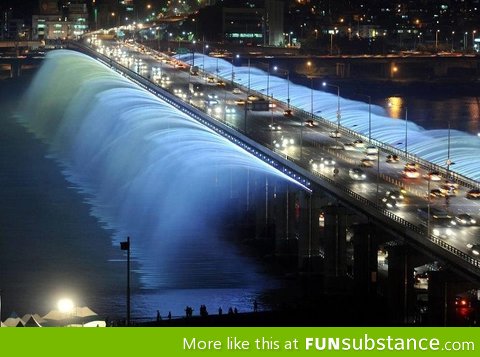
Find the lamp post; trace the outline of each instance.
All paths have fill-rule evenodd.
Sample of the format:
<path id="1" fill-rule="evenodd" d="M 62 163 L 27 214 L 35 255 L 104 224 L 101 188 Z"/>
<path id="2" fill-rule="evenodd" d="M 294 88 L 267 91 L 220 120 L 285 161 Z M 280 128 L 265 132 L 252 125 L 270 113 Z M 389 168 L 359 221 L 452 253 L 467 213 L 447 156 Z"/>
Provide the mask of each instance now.
<path id="1" fill-rule="evenodd" d="M 205 79 L 205 63 L 204 65 L 205 59 L 205 49 L 208 49 L 209 47 L 209 45 L 207 44 L 202 46 L 202 66 L 203 76 Z"/>
<path id="2" fill-rule="evenodd" d="M 240 56 L 239 54 L 234 55 L 236 56 L 232 56 L 231 71 L 231 83 L 233 86 L 234 82 L 234 59 L 237 58 L 237 59 L 241 57 Z"/>
<path id="3" fill-rule="evenodd" d="M 475 38 L 476 30 L 473 30 L 472 33 L 472 52 L 476 51 L 475 50 Z"/>
<path id="4" fill-rule="evenodd" d="M 440 30 L 437 29 L 435 35 L 435 51 L 438 52 L 438 35 L 440 31 Z"/>
<path id="5" fill-rule="evenodd" d="M 466 53 L 467 47 L 467 40 L 468 42 L 467 37 L 468 33 L 466 31 L 464 34 L 464 50 Z"/>
<path id="6" fill-rule="evenodd" d="M 454 37 L 455 31 L 452 31 L 452 35 L 451 46 L 451 52 L 454 52 Z"/>
<path id="7" fill-rule="evenodd" d="M 408 153 L 408 107 L 399 105 L 398 107 L 400 108 L 404 108 L 405 110 L 405 136 L 404 151 L 406 157 Z M 395 106 L 393 104 L 389 102 L 388 105 L 391 107 Z"/>
<path id="8" fill-rule="evenodd" d="M 120 241 L 120 246 L 121 250 L 126 250 L 127 252 L 127 279 L 126 298 L 126 307 L 127 311 L 126 322 L 126 326 L 130 326 L 130 310 L 131 312 L 130 305 L 130 237 L 127 237 L 127 241 L 121 242 Z"/>
<path id="9" fill-rule="evenodd" d="M 248 81 L 247 96 L 250 94 L 250 90 L 251 82 L 250 83 L 251 76 L 250 78 L 251 70 L 250 72 L 251 68 L 251 60 L 249 56 L 248 61 Z"/>
<path id="10" fill-rule="evenodd" d="M 290 97 L 289 80 L 289 70 L 287 69 L 285 69 L 285 71 L 287 82 L 287 108 L 290 109 Z M 278 71 L 276 70 L 280 69 L 276 66 L 273 67 L 274 71 Z"/>
<path id="11" fill-rule="evenodd" d="M 451 160 L 450 157 L 451 139 L 451 129 L 450 120 L 448 123 L 448 128 L 447 147 L 447 156 L 446 165 L 447 169 L 446 176 L 447 181 L 449 180 L 450 170 L 450 166 L 454 164 Z"/>
<path id="12" fill-rule="evenodd" d="M 267 76 L 267 80 L 266 95 L 268 101 L 269 93 L 269 85 L 270 69 L 270 62 L 268 62 Z"/>
<path id="13" fill-rule="evenodd" d="M 368 139 L 369 145 L 371 142 L 371 96 L 369 95 L 362 94 L 358 94 L 358 95 L 366 97 L 369 100 L 368 105 L 369 114 L 368 117 L 369 121 L 368 130 L 369 134 L 368 135 Z"/>
<path id="14" fill-rule="evenodd" d="M 330 84 L 326 82 L 324 82 L 321 84 L 325 87 L 326 86 L 331 86 L 337 88 L 337 116 L 337 130 L 341 129 L 340 128 L 341 111 L 340 108 L 340 88 L 338 85 Z"/>

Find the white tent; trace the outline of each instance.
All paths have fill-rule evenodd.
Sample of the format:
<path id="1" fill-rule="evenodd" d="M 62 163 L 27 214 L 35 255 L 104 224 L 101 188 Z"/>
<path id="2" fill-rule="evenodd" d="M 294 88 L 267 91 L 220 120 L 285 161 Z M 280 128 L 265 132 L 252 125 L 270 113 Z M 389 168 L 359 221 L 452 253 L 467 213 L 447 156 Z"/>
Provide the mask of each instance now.
<path id="1" fill-rule="evenodd" d="M 49 326 L 55 325 L 56 326 L 74 325 L 79 325 L 81 326 L 87 323 L 96 318 L 99 315 L 88 307 L 75 307 L 72 311 L 67 313 L 56 310 L 52 310 L 42 317 L 45 321 L 44 326 L 48 325 Z"/>
<path id="2" fill-rule="evenodd" d="M 8 317 L 3 323 L 4 326 L 11 327 L 20 327 L 19 324 L 23 327 L 24 325 L 24 323 L 21 318 L 17 317 Z"/>
<path id="3" fill-rule="evenodd" d="M 26 324 L 30 319 L 32 317 L 33 317 L 37 323 L 38 322 L 40 324 L 44 323 L 46 320 L 42 318 L 39 314 L 35 313 L 36 314 L 25 314 L 22 318 L 22 322 L 23 320 Z"/>
<path id="4" fill-rule="evenodd" d="M 42 327 L 40 323 L 35 319 L 34 315 L 31 315 L 29 319 L 26 321 L 24 326 L 27 327 Z"/>

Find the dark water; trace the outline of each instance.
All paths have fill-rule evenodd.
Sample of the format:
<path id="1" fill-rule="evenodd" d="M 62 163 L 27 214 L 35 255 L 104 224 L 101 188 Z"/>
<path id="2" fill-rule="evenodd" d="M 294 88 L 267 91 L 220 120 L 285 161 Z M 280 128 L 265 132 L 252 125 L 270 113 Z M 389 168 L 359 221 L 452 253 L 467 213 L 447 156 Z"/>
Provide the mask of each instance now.
<path id="1" fill-rule="evenodd" d="M 0 82 L 0 282 L 2 292 L 2 316 L 4 320 L 13 310 L 20 314 L 36 312 L 43 314 L 55 307 L 56 301 L 65 295 L 73 297 L 77 305 L 87 305 L 102 314 L 114 317 L 122 316 L 125 309 L 125 260 L 118 248 L 111 245 L 111 232 L 102 228 L 101 224 L 91 215 L 90 208 L 85 199 L 64 177 L 60 166 L 48 158 L 46 147 L 18 124 L 12 116 L 22 92 L 28 83 L 29 77 L 25 76 L 20 81 L 5 80 Z M 225 312 L 230 306 L 238 307 L 240 311 L 251 311 L 252 301 L 278 285 L 273 277 L 271 282 L 265 281 L 262 287 L 213 289 L 134 290 L 132 298 L 132 315 L 139 317 L 155 316 L 157 308 L 164 315 L 171 311 L 174 316 L 182 315 L 186 305 L 192 305 L 198 313 L 199 304 L 206 304 L 210 311 L 216 311 L 220 305 Z M 409 119 L 427 128 L 446 128 L 449 121 L 453 128 L 476 134 L 480 132 L 479 119 L 480 107 L 478 95 L 452 96 L 429 92 L 422 97 L 418 94 L 401 93 L 397 98 L 408 105 Z M 371 100 L 382 107 L 389 97 L 377 95 Z M 221 286 L 222 277 L 213 271 L 211 279 L 218 279 Z M 349 97 L 356 100 L 355 95 L 350 93 Z"/>

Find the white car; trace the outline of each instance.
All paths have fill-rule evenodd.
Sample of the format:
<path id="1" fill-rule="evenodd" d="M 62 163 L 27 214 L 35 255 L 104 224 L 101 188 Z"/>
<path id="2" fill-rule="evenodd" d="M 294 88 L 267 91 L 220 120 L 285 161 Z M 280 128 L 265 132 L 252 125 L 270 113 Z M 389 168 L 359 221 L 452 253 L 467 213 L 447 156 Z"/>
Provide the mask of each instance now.
<path id="1" fill-rule="evenodd" d="M 329 135 L 330 137 L 335 138 L 339 138 L 341 137 L 341 133 L 337 130 L 333 130 L 335 131 L 331 131 Z"/>
<path id="2" fill-rule="evenodd" d="M 366 179 L 366 175 L 363 170 L 362 170 L 358 168 L 354 168 L 349 170 L 349 175 L 352 179 L 357 180 L 364 180 Z"/>
<path id="3" fill-rule="evenodd" d="M 378 148 L 372 145 L 368 145 L 370 146 L 367 146 L 365 152 L 367 155 L 371 155 L 373 154 L 377 155 L 379 151 Z"/>

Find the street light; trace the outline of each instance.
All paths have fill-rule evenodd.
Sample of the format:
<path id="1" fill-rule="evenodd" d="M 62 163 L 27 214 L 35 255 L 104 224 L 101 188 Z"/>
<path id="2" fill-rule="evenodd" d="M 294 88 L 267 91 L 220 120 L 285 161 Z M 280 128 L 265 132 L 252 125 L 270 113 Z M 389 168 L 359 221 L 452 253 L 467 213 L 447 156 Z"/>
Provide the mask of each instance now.
<path id="1" fill-rule="evenodd" d="M 369 132 L 368 139 L 370 145 L 371 141 L 371 97 L 370 95 L 360 94 L 360 93 L 357 95 L 363 96 L 368 98 L 369 102 L 368 101 L 369 118 L 369 124 L 368 128 Z"/>
<path id="2" fill-rule="evenodd" d="M 130 237 L 127 237 L 127 241 L 120 242 L 120 246 L 121 250 L 126 250 L 127 252 L 127 278 L 126 299 L 126 309 L 127 307 L 126 325 L 129 326 L 130 324 L 130 313 L 131 309 L 130 300 Z"/>
<path id="3" fill-rule="evenodd" d="M 438 52 L 438 35 L 440 31 L 440 30 L 437 29 L 435 35 L 435 51 Z"/>
<path id="4" fill-rule="evenodd" d="M 321 84 L 325 87 L 326 86 L 331 86 L 337 88 L 337 130 L 341 129 L 340 128 L 341 111 L 340 108 L 340 88 L 338 85 L 330 84 L 326 82 L 324 82 Z"/>
<path id="5" fill-rule="evenodd" d="M 241 57 L 239 56 L 241 55 L 237 54 L 233 57 L 232 55 L 231 71 L 231 82 L 233 86 L 234 83 L 234 59 L 237 58 L 237 59 Z"/>
<path id="6" fill-rule="evenodd" d="M 267 82 L 266 95 L 268 101 L 269 93 L 269 85 L 270 69 L 270 62 L 268 62 L 267 78 Z"/>
<path id="7" fill-rule="evenodd" d="M 287 108 L 290 109 L 290 98 L 289 81 L 289 70 L 287 69 L 283 70 L 285 71 L 287 80 Z M 274 66 L 273 69 L 275 71 L 277 71 L 279 68 L 276 66 Z M 272 97 L 273 99 L 273 94 Z"/>
<path id="8" fill-rule="evenodd" d="M 450 120 L 448 123 L 448 130 L 447 149 L 447 157 L 446 164 L 447 168 L 446 177 L 447 181 L 449 180 L 450 170 L 450 166 L 454 164 L 454 162 L 452 162 L 450 157 L 451 141 L 451 129 Z"/>
<path id="9" fill-rule="evenodd" d="M 451 48 L 451 52 L 454 52 L 454 37 L 455 31 L 452 31 L 452 35 Z"/>
<path id="10" fill-rule="evenodd" d="M 408 108 L 407 106 L 403 106 L 399 105 L 395 107 L 404 108 L 405 110 L 405 136 L 404 151 L 406 157 L 408 153 Z M 392 107 L 396 106 L 394 105 L 390 102 L 387 104 L 391 107 Z"/>
<path id="11" fill-rule="evenodd" d="M 210 45 L 206 44 L 202 46 L 202 68 L 204 79 L 205 77 L 205 63 L 204 65 L 205 59 L 205 49 L 208 49 Z"/>
<path id="12" fill-rule="evenodd" d="M 333 35 L 337 33 L 338 33 L 338 31 L 336 27 L 335 26 L 334 30 L 330 30 L 328 31 L 330 35 L 330 55 L 333 55 Z"/>
<path id="13" fill-rule="evenodd" d="M 472 52 L 476 51 L 475 50 L 475 38 L 476 30 L 473 30 L 472 33 Z"/>

